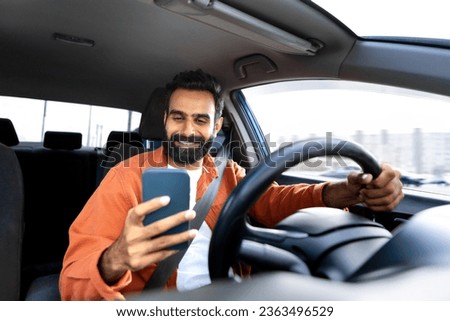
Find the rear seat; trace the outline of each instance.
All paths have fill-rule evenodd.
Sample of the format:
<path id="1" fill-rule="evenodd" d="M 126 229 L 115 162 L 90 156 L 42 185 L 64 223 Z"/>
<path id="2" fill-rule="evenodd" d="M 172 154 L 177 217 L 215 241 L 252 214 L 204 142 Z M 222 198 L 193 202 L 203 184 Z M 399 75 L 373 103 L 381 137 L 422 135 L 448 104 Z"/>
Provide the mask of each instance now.
<path id="1" fill-rule="evenodd" d="M 159 147 L 164 136 L 164 125 L 163 121 L 165 93 L 164 88 L 158 88 L 152 93 L 147 109 L 142 116 L 139 132 L 125 132 L 113 131 L 108 138 L 108 142 L 104 149 L 82 147 L 82 137 L 80 133 L 57 132 L 46 132 L 43 143 L 18 143 L 17 136 L 14 130 L 14 135 L 0 133 L 5 139 L 15 144 L 14 149 L 21 165 L 24 179 L 25 221 L 22 267 L 22 292 L 26 293 L 33 281 L 42 276 L 41 280 L 46 280 L 49 275 L 52 279 L 51 283 L 57 288 L 56 281 L 62 265 L 62 260 L 68 245 L 68 229 L 83 207 L 108 169 L 131 154 Z"/>
<path id="2" fill-rule="evenodd" d="M 56 132 L 46 132 L 43 144 L 20 144 L 14 147 L 17 156 L 21 164 L 24 180 L 25 204 L 24 208 L 25 226 L 22 263 L 24 289 L 28 288 L 29 282 L 39 276 L 60 272 L 63 257 L 68 245 L 68 230 L 71 224 L 95 189 L 98 163 L 98 153 L 96 149 L 90 148 L 81 148 L 81 133 Z"/>
<path id="3" fill-rule="evenodd" d="M 46 132 L 43 143 L 19 142 L 12 122 L 8 119 L 0 119 L 0 140 L 13 147 L 22 168 L 24 183 L 24 218 L 25 224 L 22 261 L 22 293 L 25 293 L 34 280 L 42 276 L 57 275 L 60 271 L 63 257 L 68 245 L 68 229 L 87 201 L 108 169 L 131 154 L 159 147 L 162 137 L 160 128 L 156 130 L 152 125 L 142 126 L 146 122 L 142 120 L 139 132 L 132 132 L 114 131 L 110 133 L 107 144 L 104 149 L 82 147 L 82 133 L 56 132 Z M 151 118 L 152 122 L 162 124 L 162 114 L 159 108 L 157 122 L 154 115 L 146 115 L 145 119 Z M 160 105 L 152 94 L 152 103 Z M 141 133 L 145 135 L 145 139 L 141 139 Z M 161 99 L 161 95 L 156 96 Z"/>

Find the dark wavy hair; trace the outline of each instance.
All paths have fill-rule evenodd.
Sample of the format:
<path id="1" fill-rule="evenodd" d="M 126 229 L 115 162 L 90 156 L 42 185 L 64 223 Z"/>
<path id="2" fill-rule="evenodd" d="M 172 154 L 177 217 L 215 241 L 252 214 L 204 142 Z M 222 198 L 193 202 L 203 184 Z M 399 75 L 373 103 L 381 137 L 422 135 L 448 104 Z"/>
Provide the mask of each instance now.
<path id="1" fill-rule="evenodd" d="M 224 106 L 223 101 L 221 97 L 221 86 L 216 79 L 216 78 L 200 69 L 195 70 L 180 72 L 166 85 L 166 100 L 165 105 L 166 111 L 168 111 L 170 98 L 173 92 L 177 89 L 181 88 L 191 90 L 195 90 L 208 91 L 213 95 L 215 104 L 215 120 L 221 117 Z"/>

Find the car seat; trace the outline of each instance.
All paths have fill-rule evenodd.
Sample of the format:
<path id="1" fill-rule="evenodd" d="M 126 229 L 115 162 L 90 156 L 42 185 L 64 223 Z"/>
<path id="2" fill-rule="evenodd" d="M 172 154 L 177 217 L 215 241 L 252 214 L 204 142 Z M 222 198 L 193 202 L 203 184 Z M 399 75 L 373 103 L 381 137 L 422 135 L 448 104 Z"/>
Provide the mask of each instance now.
<path id="1" fill-rule="evenodd" d="M 22 174 L 19 162 L 13 150 L 7 146 L 0 143 L 0 263 L 0 300 L 10 300 L 15 301 L 20 299 L 21 275 L 21 261 L 22 249 L 23 227 L 23 185 Z"/>
<path id="2" fill-rule="evenodd" d="M 124 132 L 126 131 L 113 131 L 109 134 L 101 163 L 100 162 L 98 185 L 109 170 L 120 162 L 145 151 L 157 149 L 161 144 L 164 137 L 164 121 L 163 123 L 165 100 L 165 88 L 159 87 L 154 89 L 150 96 L 149 101 L 142 115 L 138 131 Z"/>
<path id="3" fill-rule="evenodd" d="M 11 120 L 9 119 L 4 118 L 0 118 L 0 143 L 1 143 L 7 146 L 14 146 L 18 144 L 19 144 L 19 142 L 18 137 L 13 124 Z"/>

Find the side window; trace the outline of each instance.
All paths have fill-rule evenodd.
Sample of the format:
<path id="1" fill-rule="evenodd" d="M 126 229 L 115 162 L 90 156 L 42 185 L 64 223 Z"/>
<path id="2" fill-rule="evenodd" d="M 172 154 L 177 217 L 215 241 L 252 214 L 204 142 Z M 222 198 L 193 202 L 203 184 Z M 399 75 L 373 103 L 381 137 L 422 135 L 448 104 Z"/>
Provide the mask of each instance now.
<path id="1" fill-rule="evenodd" d="M 242 90 L 262 129 L 272 151 L 289 142 L 317 137 L 332 137 L 354 141 L 362 145 L 368 150 L 381 162 L 387 162 L 400 170 L 405 187 L 450 195 L 450 128 L 445 116 L 450 107 L 450 101 L 448 97 L 391 87 L 343 81 L 310 80 L 279 83 L 250 88 Z M 288 171 L 292 175 L 320 175 L 329 179 L 335 178 L 342 179 L 351 171 L 360 168 L 349 160 L 338 162 L 334 159 L 325 159 L 298 165 Z"/>
<path id="2" fill-rule="evenodd" d="M 123 109 L 49 101 L 0 96 L 0 117 L 5 118 L 9 118 L 13 123 L 20 141 L 37 142 L 42 141 L 45 131 L 58 131 L 81 132 L 83 139 L 83 146 L 100 147 L 104 146 L 110 132 L 114 130 L 121 131 L 131 131 L 138 128 L 141 116 L 140 113 Z"/>

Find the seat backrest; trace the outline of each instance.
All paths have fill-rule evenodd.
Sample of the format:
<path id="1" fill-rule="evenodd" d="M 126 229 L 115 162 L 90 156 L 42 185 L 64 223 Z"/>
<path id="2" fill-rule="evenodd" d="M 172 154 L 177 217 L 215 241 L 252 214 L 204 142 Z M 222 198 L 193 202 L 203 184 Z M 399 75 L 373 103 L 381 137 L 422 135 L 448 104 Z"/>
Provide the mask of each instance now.
<path id="1" fill-rule="evenodd" d="M 25 202 L 24 209 L 24 216 L 25 224 L 22 265 L 23 269 L 22 280 L 23 288 L 27 288 L 30 282 L 38 276 L 50 274 L 60 270 L 63 257 L 68 245 L 68 229 L 95 189 L 98 160 L 98 153 L 94 148 L 81 148 L 82 137 L 80 133 L 58 132 L 46 132 L 43 145 L 32 145 L 28 150 L 24 144 L 15 150 L 21 164 L 24 181 Z"/>
<path id="2" fill-rule="evenodd" d="M 142 115 L 138 132 L 128 132 L 112 131 L 108 137 L 103 159 L 100 164 L 99 169 L 98 184 L 112 167 L 124 160 L 130 157 L 148 150 L 153 150 L 160 147 L 161 143 L 164 138 L 164 118 L 166 95 L 166 90 L 162 86 L 154 89 L 150 96 L 148 103 Z"/>
<path id="3" fill-rule="evenodd" d="M 109 134 L 107 141 L 105 149 L 103 151 L 102 159 L 99 165 L 98 171 L 98 175 L 97 184 L 98 185 L 110 169 L 116 165 L 120 162 L 130 157 L 140 153 L 144 151 L 145 149 L 143 141 L 139 133 L 137 132 L 113 131 Z"/>
<path id="4" fill-rule="evenodd" d="M 13 125 L 13 124 L 10 119 L 2 118 L 0 118 L 0 143 L 1 143 L 7 146 L 14 146 L 18 144 L 19 142 L 17 134 Z"/>
<path id="5" fill-rule="evenodd" d="M 106 144 L 106 150 L 108 151 L 115 147 L 117 145 L 121 143 L 125 143 L 138 147 L 143 147 L 143 144 L 141 136 L 138 132 L 130 131 L 132 132 L 122 131 L 111 131 L 108 137 Z"/>
<path id="6" fill-rule="evenodd" d="M 65 132 L 47 131 L 44 136 L 43 144 L 45 148 L 56 150 L 76 150 L 82 148 L 82 134 L 77 132 Z"/>
<path id="7" fill-rule="evenodd" d="M 164 118 L 166 99 L 166 89 L 162 87 L 159 87 L 154 89 L 150 96 L 149 101 L 141 117 L 139 128 L 139 133 L 144 140 L 157 141 L 162 141 L 164 138 L 165 129 L 164 124 Z"/>
<path id="8" fill-rule="evenodd" d="M 3 144 L 0 144 L 0 263 L 0 300 L 20 300 L 21 272 L 22 237 L 23 229 L 23 186 L 21 169 L 17 158 L 13 150 Z"/>

